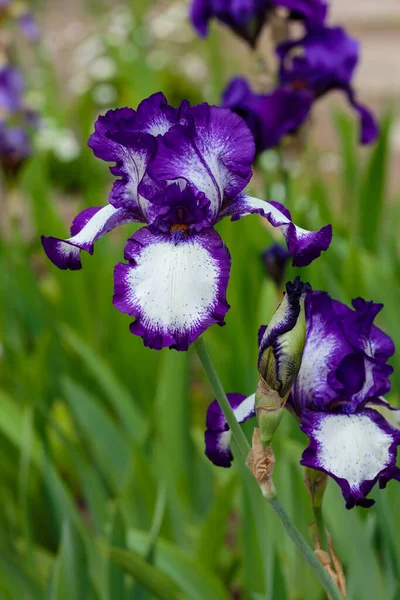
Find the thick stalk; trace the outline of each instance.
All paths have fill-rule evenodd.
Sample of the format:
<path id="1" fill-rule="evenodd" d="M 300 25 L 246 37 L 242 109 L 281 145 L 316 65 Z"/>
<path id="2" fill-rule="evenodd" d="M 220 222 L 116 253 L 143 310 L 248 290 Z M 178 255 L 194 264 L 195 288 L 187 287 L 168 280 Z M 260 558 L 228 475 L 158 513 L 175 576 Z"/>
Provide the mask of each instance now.
<path id="1" fill-rule="evenodd" d="M 281 503 L 276 493 L 274 495 L 262 496 L 267 500 L 300 553 L 313 571 L 328 595 L 333 600 L 343 600 L 341 593 L 315 556 L 313 551 L 295 525 Z M 201 337 L 194 343 L 199 357 L 208 379 L 222 411 L 228 423 L 241 455 L 241 459 L 245 462 L 248 454 L 250 450 L 250 446 L 245 435 L 236 419 L 225 393 L 205 344 L 204 339 Z"/>
<path id="2" fill-rule="evenodd" d="M 326 533 L 323 515 L 321 506 L 313 506 L 313 511 L 314 519 L 317 531 L 319 542 L 322 550 L 329 552 L 329 548 Z"/>

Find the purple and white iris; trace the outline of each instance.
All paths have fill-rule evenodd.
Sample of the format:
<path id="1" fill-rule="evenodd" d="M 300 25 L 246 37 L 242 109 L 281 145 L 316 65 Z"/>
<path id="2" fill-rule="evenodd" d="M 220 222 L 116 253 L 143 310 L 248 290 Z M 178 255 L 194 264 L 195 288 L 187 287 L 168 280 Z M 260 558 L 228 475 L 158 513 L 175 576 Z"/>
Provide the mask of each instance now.
<path id="1" fill-rule="evenodd" d="M 95 241 L 117 226 L 131 222 L 140 222 L 147 225 L 129 239 L 125 248 L 125 259 L 129 262 L 116 265 L 114 304 L 117 309 L 136 318 L 130 329 L 132 333 L 142 337 L 145 345 L 157 349 L 168 346 L 183 351 L 212 324 L 224 325 L 224 317 L 229 308 L 226 298 L 230 269 L 230 254 L 214 227 L 225 216 L 236 220 L 253 213 L 260 214 L 284 234 L 295 265 L 303 266 L 315 259 L 330 245 L 332 228 L 328 225 L 317 232 L 309 232 L 294 225 L 288 212 L 282 205 L 251 197 L 243 191 L 250 179 L 255 150 L 252 136 L 244 121 L 230 110 L 203 104 L 191 107 L 185 100 L 178 109 L 171 107 L 160 92 L 142 102 L 136 111 L 128 108 L 118 109 L 99 117 L 89 144 L 97 157 L 109 162 L 116 162 L 110 171 L 118 177 L 110 194 L 108 206 L 85 209 L 75 219 L 71 228 L 71 237 L 65 240 L 52 237 L 42 237 L 45 253 L 60 269 L 81 269 L 80 250 L 93 253 Z"/>
<path id="2" fill-rule="evenodd" d="M 190 14 L 193 25 L 197 32 L 204 38 L 207 34 L 209 21 L 214 18 L 231 28 L 234 32 L 248 42 L 251 46 L 255 46 L 260 33 L 269 15 L 279 6 L 288 9 L 290 18 L 303 20 L 310 25 L 317 25 L 323 23 L 327 13 L 327 3 L 321 0 L 193 0 L 191 6 Z"/>
<path id="3" fill-rule="evenodd" d="M 231 432 L 229 426 L 217 401 L 215 399 L 208 407 L 206 422 L 205 443 L 205 454 L 215 465 L 227 468 L 232 465 L 233 457 L 230 446 L 231 438 Z M 232 393 L 228 393 L 227 397 L 238 422 L 242 423 L 255 416 L 255 394 L 247 397 L 241 394 Z"/>
<path id="4" fill-rule="evenodd" d="M 302 39 L 298 40 L 285 42 L 278 46 L 277 51 L 280 62 L 279 77 L 281 86 L 297 90 L 302 89 L 312 90 L 316 99 L 333 90 L 342 90 L 347 96 L 350 103 L 359 115 L 360 121 L 360 139 L 363 144 L 368 144 L 374 141 L 378 134 L 378 127 L 370 111 L 356 100 L 356 96 L 352 84 L 355 69 L 359 59 L 359 42 L 350 36 L 340 27 L 327 27 L 322 25 L 310 29 Z"/>
<path id="5" fill-rule="evenodd" d="M 302 455 L 301 464 L 329 475 L 339 484 L 348 509 L 357 505 L 369 507 L 374 501 L 365 497 L 378 481 L 383 488 L 390 479 L 400 479 L 400 472 L 396 465 L 397 447 L 400 443 L 400 425 L 399 412 L 388 404 L 381 396 L 390 390 L 389 377 L 393 370 L 386 362 L 394 352 L 392 339 L 372 323 L 383 306 L 358 298 L 353 301 L 354 310 L 333 299 L 325 292 L 315 291 L 308 293 L 305 304 L 307 333 L 300 370 L 294 384 L 287 406 L 299 421 L 301 429 L 309 436 L 309 445 Z M 211 453 L 206 448 L 206 453 L 216 464 L 220 464 Z M 229 440 L 224 428 L 224 441 Z M 226 456 L 228 451 L 225 444 L 223 450 Z M 251 401 L 243 397 L 243 402 Z"/>

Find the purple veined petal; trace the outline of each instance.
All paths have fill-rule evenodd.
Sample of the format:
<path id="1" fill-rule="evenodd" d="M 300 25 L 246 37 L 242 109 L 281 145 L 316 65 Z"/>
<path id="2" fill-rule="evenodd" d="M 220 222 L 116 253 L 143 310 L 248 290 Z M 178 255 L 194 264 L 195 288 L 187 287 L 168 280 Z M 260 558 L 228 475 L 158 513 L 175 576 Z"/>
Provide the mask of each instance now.
<path id="1" fill-rule="evenodd" d="M 185 122 L 185 114 L 189 105 L 185 99 L 177 109 L 169 105 L 166 98 L 162 92 L 158 92 L 143 100 L 140 104 L 136 111 L 134 122 L 134 127 L 136 131 L 150 134 L 155 137 L 164 135 L 174 125 Z"/>
<path id="2" fill-rule="evenodd" d="M 294 224 L 291 218 L 290 212 L 282 205 L 276 202 L 268 202 L 248 196 L 241 196 L 225 208 L 220 214 L 220 219 L 231 216 L 232 222 L 251 214 L 259 214 L 268 220 L 273 227 L 279 227 L 285 237 L 288 248 L 293 258 L 293 265 L 301 267 L 307 265 L 320 256 L 321 252 L 327 250 L 330 245 L 332 237 L 332 229 L 331 225 L 327 225 L 318 231 L 312 232 L 299 227 Z"/>
<path id="3" fill-rule="evenodd" d="M 314 410 L 336 410 L 340 407 L 341 412 L 351 413 L 357 411 L 368 398 L 385 393 L 390 389 L 389 377 L 393 368 L 385 363 L 394 350 L 393 344 L 388 336 L 372 324 L 380 306 L 360 299 L 353 301 L 356 310 L 352 310 L 345 305 L 333 299 L 325 292 L 315 291 L 308 294 L 306 301 L 306 315 L 307 333 L 301 367 L 293 388 L 291 401 L 299 417 L 306 408 Z"/>
<path id="4" fill-rule="evenodd" d="M 146 219 L 148 202 L 138 194 L 138 187 L 146 173 L 148 165 L 155 155 L 157 148 L 156 138 L 148 133 L 136 130 L 136 111 L 128 108 L 109 110 L 105 115 L 99 117 L 95 124 L 95 132 L 91 135 L 88 144 L 96 156 L 104 161 L 117 163 L 109 169 L 113 175 L 121 177 L 114 184 L 109 199 L 111 204 L 117 208 L 122 208 L 135 211 L 139 209 Z"/>
<path id="5" fill-rule="evenodd" d="M 353 349 L 343 336 L 341 327 L 333 307 L 333 301 L 327 293 L 318 291 L 308 293 L 305 304 L 307 333 L 303 353 L 301 367 L 292 390 L 291 400 L 297 415 L 301 416 L 304 410 L 308 408 L 324 410 L 328 408 L 337 395 L 328 379 L 331 372 L 337 369 L 343 358 L 352 353 Z"/>
<path id="6" fill-rule="evenodd" d="M 111 205 L 101 207 L 92 207 L 84 210 L 75 218 L 71 227 L 71 237 L 64 240 L 58 238 L 41 236 L 42 244 L 46 254 L 51 261 L 58 267 L 62 269 L 78 270 L 82 267 L 80 255 L 81 250 L 85 250 L 92 255 L 94 251 L 94 242 L 116 227 L 131 222 L 140 222 L 143 220 L 141 214 L 123 209 L 117 209 Z"/>
<path id="7" fill-rule="evenodd" d="M 23 12 L 19 17 L 19 24 L 21 31 L 26 38 L 31 42 L 39 42 L 41 35 L 39 27 L 33 15 L 29 12 Z"/>
<path id="8" fill-rule="evenodd" d="M 369 144 L 375 142 L 379 134 L 379 127 L 371 111 L 356 100 L 356 96 L 352 87 L 349 85 L 346 89 L 347 95 L 351 106 L 355 109 L 359 116 L 360 124 L 360 142 L 363 144 Z"/>
<path id="9" fill-rule="evenodd" d="M 309 445 L 302 455 L 301 464 L 327 473 L 339 484 L 348 509 L 358 505 L 365 507 L 371 506 L 375 501 L 365 498 L 378 480 L 384 485 L 391 479 L 400 477 L 396 463 L 397 447 L 400 443 L 400 433 L 388 424 L 386 420 L 374 410 L 365 409 L 352 415 L 306 411 L 302 414 L 301 428 L 308 436 L 310 441 Z"/>
<path id="10" fill-rule="evenodd" d="M 187 113 L 188 124 L 184 126 L 176 125 L 159 140 L 157 155 L 149 168 L 149 176 L 156 181 L 171 181 L 179 179 L 185 179 L 194 186 L 210 200 L 212 218 L 216 220 L 224 199 L 232 199 L 246 186 L 252 176 L 251 165 L 254 159 L 255 147 L 251 133 L 244 121 L 229 109 L 201 104 L 191 108 Z"/>
<path id="11" fill-rule="evenodd" d="M 211 229 L 187 236 L 183 228 L 179 226 L 169 234 L 153 234 L 147 226 L 138 231 L 128 240 L 125 250 L 125 257 L 130 264 L 117 263 L 114 273 L 115 286 L 114 291 L 114 306 L 122 312 L 137 318 L 129 327 L 132 334 L 140 336 L 146 346 L 156 349 L 171 347 L 184 351 L 209 327 L 216 323 L 223 326 L 225 315 L 229 308 L 226 299 L 226 291 L 229 279 L 230 267 L 230 254 L 217 232 Z"/>
<path id="12" fill-rule="evenodd" d="M 230 467 L 233 457 L 230 446 L 231 434 L 228 425 L 216 399 L 209 406 L 206 419 L 205 444 L 205 453 L 209 460 L 217 466 L 226 467 Z M 255 393 L 248 397 L 241 394 L 236 394 L 228 393 L 227 398 L 239 423 L 242 423 L 255 416 Z"/>

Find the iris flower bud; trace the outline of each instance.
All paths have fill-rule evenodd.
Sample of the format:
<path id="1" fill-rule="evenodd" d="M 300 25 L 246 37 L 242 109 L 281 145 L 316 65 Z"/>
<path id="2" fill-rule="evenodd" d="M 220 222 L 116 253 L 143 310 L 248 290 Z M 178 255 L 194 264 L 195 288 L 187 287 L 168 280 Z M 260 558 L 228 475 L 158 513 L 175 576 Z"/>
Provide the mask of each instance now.
<path id="1" fill-rule="evenodd" d="M 261 440 L 264 447 L 270 445 L 272 437 L 280 421 L 285 404 L 300 368 L 306 336 L 306 325 L 304 303 L 307 292 L 311 290 L 309 283 L 303 284 L 298 276 L 293 283 L 289 282 L 286 286 L 286 293 L 268 327 L 260 329 L 260 338 L 258 364 L 260 379 L 255 398 L 256 412 L 260 429 Z"/>

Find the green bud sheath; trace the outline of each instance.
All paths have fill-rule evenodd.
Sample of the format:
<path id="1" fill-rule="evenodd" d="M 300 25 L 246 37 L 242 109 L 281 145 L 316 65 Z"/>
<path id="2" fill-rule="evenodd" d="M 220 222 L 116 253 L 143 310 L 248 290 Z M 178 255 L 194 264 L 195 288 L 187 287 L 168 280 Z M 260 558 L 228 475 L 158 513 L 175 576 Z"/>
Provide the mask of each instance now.
<path id="1" fill-rule="evenodd" d="M 304 303 L 306 295 L 310 288 L 309 284 L 303 284 L 297 277 L 294 283 L 287 283 L 287 292 L 268 326 L 262 336 L 259 349 L 258 368 L 261 377 L 269 387 L 277 392 L 282 399 L 287 397 L 299 372 L 306 336 L 306 324 Z"/>
<path id="2" fill-rule="evenodd" d="M 274 433 L 280 422 L 284 406 L 300 369 L 306 336 L 305 299 L 307 292 L 311 289 L 309 284 L 303 284 L 297 276 L 293 283 L 288 283 L 286 287 L 286 293 L 267 328 L 263 330 L 259 350 L 258 366 L 260 378 L 255 398 L 256 410 L 260 432 L 261 441 L 264 447 L 270 446 Z"/>

